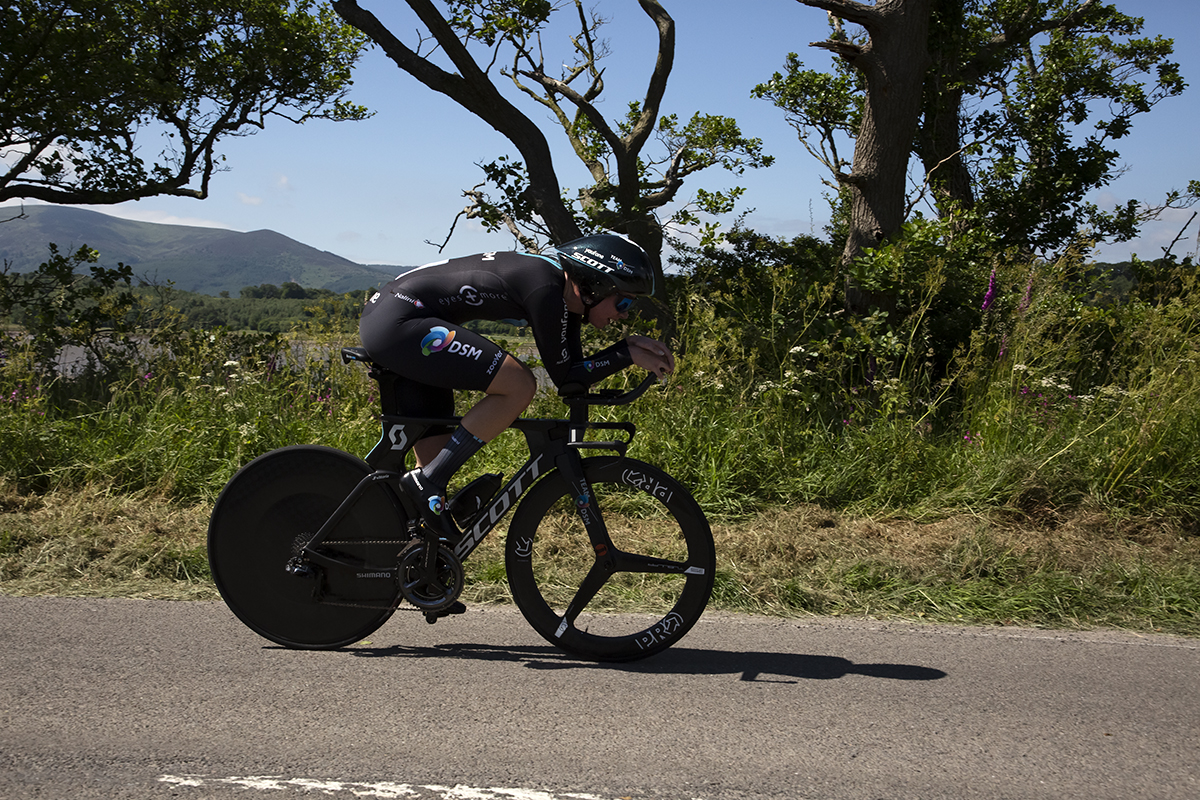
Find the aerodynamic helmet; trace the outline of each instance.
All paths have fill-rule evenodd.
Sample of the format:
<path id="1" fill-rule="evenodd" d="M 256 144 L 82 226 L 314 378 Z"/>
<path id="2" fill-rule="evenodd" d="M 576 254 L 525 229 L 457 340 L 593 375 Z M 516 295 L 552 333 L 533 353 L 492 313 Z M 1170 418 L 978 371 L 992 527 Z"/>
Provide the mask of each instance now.
<path id="1" fill-rule="evenodd" d="M 558 259 L 565 273 L 579 285 L 584 294 L 592 296 L 591 306 L 617 291 L 629 295 L 652 295 L 655 288 L 654 274 L 647 254 L 640 246 L 621 236 L 613 234 L 598 234 L 574 240 L 557 247 Z"/>

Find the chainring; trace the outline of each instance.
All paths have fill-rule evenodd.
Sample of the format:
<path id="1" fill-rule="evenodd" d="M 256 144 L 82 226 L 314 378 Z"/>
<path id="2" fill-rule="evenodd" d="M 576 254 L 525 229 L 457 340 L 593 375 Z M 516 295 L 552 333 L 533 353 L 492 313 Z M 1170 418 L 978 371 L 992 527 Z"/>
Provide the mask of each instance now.
<path id="1" fill-rule="evenodd" d="M 464 585 L 464 574 L 461 560 L 444 544 L 438 544 L 434 562 L 431 567 L 426 565 L 429 543 L 421 539 L 415 539 L 403 548 L 399 555 L 398 566 L 398 577 L 400 592 L 407 601 L 424 612 L 436 612 L 450 607 L 460 595 Z"/>

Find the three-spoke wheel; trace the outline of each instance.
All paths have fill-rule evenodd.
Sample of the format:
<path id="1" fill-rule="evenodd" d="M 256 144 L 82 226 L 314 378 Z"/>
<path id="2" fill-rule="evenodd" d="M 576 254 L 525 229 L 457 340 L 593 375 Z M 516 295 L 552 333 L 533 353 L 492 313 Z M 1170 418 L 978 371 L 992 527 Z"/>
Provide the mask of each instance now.
<path id="1" fill-rule="evenodd" d="M 560 472 L 552 472 L 536 485 L 518 508 L 508 531 L 506 565 L 512 595 L 528 622 L 548 641 L 574 655 L 600 661 L 627 661 L 660 652 L 679 640 L 703 614 L 714 583 L 715 551 L 711 531 L 702 510 L 684 487 L 654 466 L 630 458 L 598 457 L 582 461 L 591 492 L 582 496 Z M 592 543 L 583 520 L 596 519 L 601 514 L 609 540 Z"/>

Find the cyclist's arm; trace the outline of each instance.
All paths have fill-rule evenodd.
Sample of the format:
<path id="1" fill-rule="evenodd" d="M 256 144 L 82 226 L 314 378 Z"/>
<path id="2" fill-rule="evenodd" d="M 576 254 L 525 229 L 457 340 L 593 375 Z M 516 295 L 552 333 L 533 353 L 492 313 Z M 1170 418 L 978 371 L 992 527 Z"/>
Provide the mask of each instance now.
<path id="1" fill-rule="evenodd" d="M 582 358 L 571 364 L 562 382 L 555 382 L 560 387 L 565 383 L 577 383 L 588 385 L 596 383 L 635 363 L 628 342 L 623 340 L 587 358 Z"/>
<path id="2" fill-rule="evenodd" d="M 530 299 L 529 306 L 530 322 L 543 363 L 550 379 L 558 388 L 568 384 L 591 385 L 635 363 L 628 341 L 621 341 L 589 357 L 583 356 L 580 338 L 581 321 L 579 317 L 568 312 L 559 292 L 536 293 Z"/>

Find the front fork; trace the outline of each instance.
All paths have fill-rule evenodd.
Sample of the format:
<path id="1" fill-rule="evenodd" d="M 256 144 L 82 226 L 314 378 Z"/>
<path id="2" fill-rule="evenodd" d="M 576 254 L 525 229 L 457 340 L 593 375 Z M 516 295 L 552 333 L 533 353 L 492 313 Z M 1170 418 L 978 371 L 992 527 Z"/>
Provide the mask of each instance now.
<path id="1" fill-rule="evenodd" d="M 624 447 L 612 448 L 606 446 L 620 443 L 579 443 L 571 442 L 568 446 L 570 450 L 556 458 L 556 466 L 567 481 L 575 501 L 576 511 L 586 530 L 595 556 L 595 561 L 564 612 L 558 632 L 559 637 L 571 626 L 617 569 L 617 551 L 613 544 L 599 507 L 599 503 L 585 475 L 583 461 L 578 451 L 581 445 L 605 445 L 601 449 L 619 449 L 624 456 Z"/>

